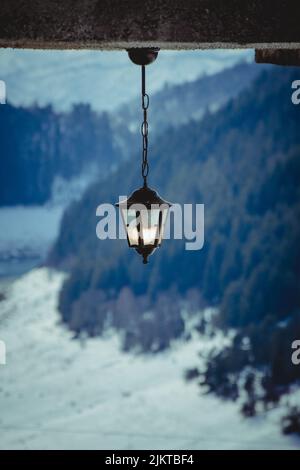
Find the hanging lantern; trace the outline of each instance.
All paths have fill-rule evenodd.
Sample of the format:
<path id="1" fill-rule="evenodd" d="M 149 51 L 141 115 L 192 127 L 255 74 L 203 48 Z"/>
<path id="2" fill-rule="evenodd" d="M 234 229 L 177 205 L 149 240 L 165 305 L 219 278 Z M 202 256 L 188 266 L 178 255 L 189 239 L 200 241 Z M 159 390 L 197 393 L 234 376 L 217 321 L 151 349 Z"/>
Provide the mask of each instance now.
<path id="1" fill-rule="evenodd" d="M 129 198 L 115 205 L 120 209 L 127 236 L 129 247 L 134 248 L 143 258 L 143 263 L 147 264 L 149 255 L 153 253 L 162 243 L 164 231 L 164 227 L 171 204 L 163 199 L 152 189 L 148 187 L 147 178 L 149 172 L 148 153 L 148 131 L 147 112 L 149 105 L 149 97 L 146 93 L 145 88 L 145 67 L 156 59 L 158 53 L 158 49 L 132 49 L 128 51 L 130 59 L 136 64 L 141 66 L 142 76 L 142 98 L 143 120 L 141 127 L 142 141 L 142 175 L 144 183 L 142 187 L 133 192 Z"/>
<path id="2" fill-rule="evenodd" d="M 156 191 L 152 190 L 147 185 L 133 192 L 129 198 L 117 204 L 121 211 L 123 222 L 126 230 L 129 247 L 134 248 L 142 256 L 144 265 L 148 262 L 148 256 L 154 252 L 156 248 L 160 246 L 162 242 L 164 232 L 164 228 L 169 209 L 171 204 L 161 198 Z"/>

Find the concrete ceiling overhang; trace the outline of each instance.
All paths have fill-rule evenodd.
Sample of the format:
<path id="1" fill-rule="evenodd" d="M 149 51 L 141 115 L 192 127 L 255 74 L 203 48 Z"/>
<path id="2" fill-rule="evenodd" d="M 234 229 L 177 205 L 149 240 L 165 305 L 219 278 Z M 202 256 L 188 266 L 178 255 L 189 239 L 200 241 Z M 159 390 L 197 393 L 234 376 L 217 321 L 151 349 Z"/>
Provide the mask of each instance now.
<path id="1" fill-rule="evenodd" d="M 108 50 L 154 46 L 166 49 L 248 48 L 256 49 L 256 61 L 261 62 L 283 63 L 283 65 L 300 65 L 300 15 L 299 0 L 120 0 L 1 0 L 0 15 L 0 47 L 32 48 L 43 49 L 91 49 Z"/>

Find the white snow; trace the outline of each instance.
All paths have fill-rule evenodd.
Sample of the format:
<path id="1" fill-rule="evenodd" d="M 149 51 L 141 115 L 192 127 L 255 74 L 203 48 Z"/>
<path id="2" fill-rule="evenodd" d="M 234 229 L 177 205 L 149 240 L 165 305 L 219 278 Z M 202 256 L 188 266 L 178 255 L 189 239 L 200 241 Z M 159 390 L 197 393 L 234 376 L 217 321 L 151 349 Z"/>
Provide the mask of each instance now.
<path id="1" fill-rule="evenodd" d="M 242 418 L 235 404 L 221 401 L 214 397 L 201 395 L 196 382 L 186 383 L 182 377 L 184 368 L 199 364 L 198 352 L 201 348 L 201 340 L 197 337 L 188 342 L 181 340 L 175 342 L 170 350 L 153 356 L 137 356 L 120 352 L 117 334 L 111 333 L 105 338 L 89 339 L 84 344 L 71 339 L 72 335 L 60 323 L 56 305 L 59 289 L 63 280 L 63 274 L 43 268 L 28 273 L 8 287 L 0 287 L 0 292 L 6 289 L 6 300 L 0 302 L 0 339 L 6 342 L 7 364 L 0 367 L 0 449 L 208 449 L 272 449 L 299 448 L 299 440 L 282 436 L 275 415 L 249 420 Z"/>

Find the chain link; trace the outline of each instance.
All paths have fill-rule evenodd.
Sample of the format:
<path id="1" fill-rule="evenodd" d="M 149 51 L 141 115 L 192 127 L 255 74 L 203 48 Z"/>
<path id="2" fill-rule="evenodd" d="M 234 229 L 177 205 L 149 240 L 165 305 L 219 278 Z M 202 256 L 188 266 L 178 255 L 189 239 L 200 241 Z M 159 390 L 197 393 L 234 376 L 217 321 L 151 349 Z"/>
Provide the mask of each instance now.
<path id="1" fill-rule="evenodd" d="M 149 105 L 149 97 L 145 90 L 145 66 L 142 66 L 142 101 L 143 117 L 143 121 L 141 126 L 142 142 L 142 176 L 144 180 L 144 185 L 147 186 L 147 177 L 149 172 L 148 153 L 148 131 L 147 112 Z"/>

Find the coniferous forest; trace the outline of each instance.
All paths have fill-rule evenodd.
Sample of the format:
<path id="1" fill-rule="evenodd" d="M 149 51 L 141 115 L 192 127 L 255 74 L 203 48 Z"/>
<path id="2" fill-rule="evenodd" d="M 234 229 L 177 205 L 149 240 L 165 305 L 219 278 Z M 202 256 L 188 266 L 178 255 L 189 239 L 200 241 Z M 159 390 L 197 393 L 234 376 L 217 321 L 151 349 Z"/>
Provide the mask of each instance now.
<path id="1" fill-rule="evenodd" d="M 208 110 L 200 122 L 192 120 L 176 129 L 169 127 L 151 146 L 151 183 L 173 203 L 200 202 L 205 204 L 205 245 L 201 251 L 185 251 L 182 241 L 168 240 L 145 268 L 135 254 L 127 249 L 123 240 L 99 242 L 95 235 L 95 208 L 102 202 L 116 202 L 118 195 L 132 192 L 139 180 L 136 162 L 140 156 L 135 155 L 104 182 L 90 187 L 79 202 L 74 203 L 65 213 L 59 237 L 49 257 L 49 264 L 69 269 L 70 274 L 62 289 L 59 306 L 63 319 L 78 336 L 85 331 L 92 336 L 100 334 L 108 321 L 124 333 L 123 349 L 139 348 L 144 351 L 156 351 L 168 347 L 171 339 L 184 334 L 183 305 L 195 313 L 205 306 L 215 306 L 218 312 L 213 319 L 214 327 L 225 331 L 235 330 L 234 341 L 220 352 L 212 352 L 205 369 L 194 374 L 202 385 L 223 397 L 237 398 L 239 392 L 237 384 L 242 377 L 247 398 L 242 410 L 245 415 L 255 415 L 257 406 L 274 404 L 300 377 L 299 368 L 290 361 L 292 340 L 300 337 L 300 223 L 300 109 L 291 103 L 291 84 L 298 76 L 294 68 L 263 70 L 252 84 L 214 113 Z M 199 313 L 199 328 L 205 331 L 205 321 Z M 254 384 L 259 381 L 259 393 Z"/>
<path id="2" fill-rule="evenodd" d="M 0 200 L 0 206 L 44 204 L 51 198 L 54 183 L 57 176 L 67 181 L 84 173 L 99 171 L 99 176 L 106 173 L 120 161 L 121 150 L 120 143 L 115 140 L 114 133 L 108 114 L 104 112 L 100 114 L 93 111 L 89 104 L 77 104 L 68 112 L 63 113 L 55 111 L 50 105 L 42 108 L 37 106 L 26 108 L 13 106 L 8 103 L 0 108 L 1 148 Z M 130 135 L 125 128 L 126 138 L 130 140 Z"/>

